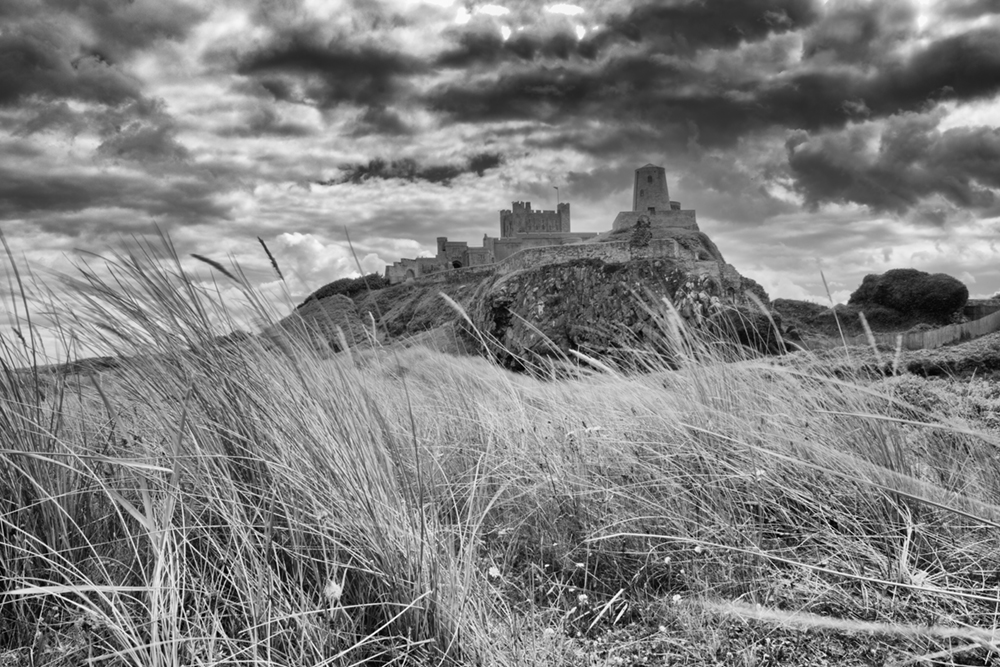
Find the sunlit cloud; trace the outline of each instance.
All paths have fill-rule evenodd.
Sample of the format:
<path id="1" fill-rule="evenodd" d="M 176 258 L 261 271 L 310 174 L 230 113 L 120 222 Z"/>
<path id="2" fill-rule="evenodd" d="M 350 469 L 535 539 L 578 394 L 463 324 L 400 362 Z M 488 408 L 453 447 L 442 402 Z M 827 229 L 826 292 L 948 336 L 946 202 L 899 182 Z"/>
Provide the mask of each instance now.
<path id="1" fill-rule="evenodd" d="M 584 26 L 580 25 L 575 25 L 575 32 L 578 39 L 581 40 L 586 36 L 587 30 Z"/>
<path id="2" fill-rule="evenodd" d="M 505 41 L 510 38 L 512 32 L 510 27 L 503 25 L 500 30 L 502 38 Z"/>
<path id="3" fill-rule="evenodd" d="M 493 16 L 502 16 L 507 14 L 511 11 L 507 8 L 499 5 L 492 4 L 488 4 L 478 7 L 476 10 L 477 13 L 481 13 Z"/>
<path id="4" fill-rule="evenodd" d="M 464 7 L 460 7 L 456 15 L 455 23 L 461 25 L 467 24 L 471 19 L 471 15 L 468 10 Z"/>
<path id="5" fill-rule="evenodd" d="M 578 15 L 584 13 L 585 9 L 576 5 L 564 3 L 552 5 L 545 8 L 547 12 L 567 15 L 572 16 Z"/>

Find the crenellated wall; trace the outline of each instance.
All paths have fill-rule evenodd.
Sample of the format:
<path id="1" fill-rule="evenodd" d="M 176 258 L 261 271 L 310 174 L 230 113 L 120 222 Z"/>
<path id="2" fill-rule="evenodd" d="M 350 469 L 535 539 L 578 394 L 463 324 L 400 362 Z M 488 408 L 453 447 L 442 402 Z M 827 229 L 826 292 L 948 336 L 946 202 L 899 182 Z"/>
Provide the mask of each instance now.
<path id="1" fill-rule="evenodd" d="M 571 231 L 570 203 L 559 203 L 556 210 L 532 210 L 530 202 L 517 202 L 512 202 L 512 209 L 500 210 L 501 238 L 506 238 L 526 234 L 567 233 Z"/>

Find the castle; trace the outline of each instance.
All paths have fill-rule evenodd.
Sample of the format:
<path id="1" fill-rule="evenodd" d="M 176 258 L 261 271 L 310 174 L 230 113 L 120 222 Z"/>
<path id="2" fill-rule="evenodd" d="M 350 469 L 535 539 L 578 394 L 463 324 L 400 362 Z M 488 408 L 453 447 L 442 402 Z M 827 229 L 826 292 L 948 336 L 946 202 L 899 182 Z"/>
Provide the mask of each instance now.
<path id="1" fill-rule="evenodd" d="M 598 241 L 598 232 L 571 232 L 570 203 L 559 203 L 556 210 L 533 210 L 530 202 L 512 202 L 512 209 L 500 210 L 500 237 L 484 235 L 482 247 L 469 247 L 467 242 L 449 241 L 447 237 L 437 237 L 437 252 L 435 256 L 401 260 L 386 266 L 385 277 L 392 284 L 411 281 L 421 277 L 453 269 L 485 266 L 497 263 L 525 249 L 584 243 Z M 694 210 L 682 210 L 679 202 L 670 200 L 664 168 L 649 164 L 635 170 L 633 194 L 633 210 L 619 213 L 613 224 L 612 232 L 634 227 L 641 216 L 645 216 L 653 225 L 698 230 Z"/>

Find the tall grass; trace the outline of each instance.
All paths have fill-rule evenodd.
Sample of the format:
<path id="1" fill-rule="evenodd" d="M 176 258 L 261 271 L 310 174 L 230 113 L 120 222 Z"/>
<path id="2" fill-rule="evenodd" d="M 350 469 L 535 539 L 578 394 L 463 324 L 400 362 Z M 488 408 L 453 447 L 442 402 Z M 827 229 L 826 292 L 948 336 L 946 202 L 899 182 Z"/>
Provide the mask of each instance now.
<path id="1" fill-rule="evenodd" d="M 648 626 L 706 642 L 706 664 L 750 637 L 718 640 L 723 617 L 741 614 L 782 626 L 818 618 L 897 635 L 894 651 L 948 655 L 955 636 L 982 645 L 995 626 L 1000 482 L 994 440 L 913 404 L 914 386 L 899 379 L 840 378 L 720 352 L 695 340 L 664 342 L 665 349 L 688 350 L 683 364 L 657 365 L 641 354 L 643 373 L 616 372 L 599 360 L 574 378 L 546 381 L 509 373 L 482 359 L 452 357 L 419 347 L 390 354 L 376 349 L 333 356 L 308 336 L 287 335 L 235 266 L 223 278 L 240 287 L 257 326 L 271 334 L 232 342 L 218 337 L 237 325 L 215 288 L 190 276 L 166 240 L 110 256 L 105 274 L 84 265 L 56 297 L 38 287 L 64 338 L 108 347 L 125 361 L 112 372 L 72 374 L 31 364 L 31 336 L 4 341 L 0 420 L 8 436 L 0 453 L 0 563 L 7 588 L 0 596 L 0 640 L 30 663 L 50 658 L 136 665 L 241 664 L 580 664 L 565 642 L 627 626 Z M 690 336 L 667 307 L 662 312 L 664 335 Z M 914 626 L 949 626 L 920 634 Z"/>

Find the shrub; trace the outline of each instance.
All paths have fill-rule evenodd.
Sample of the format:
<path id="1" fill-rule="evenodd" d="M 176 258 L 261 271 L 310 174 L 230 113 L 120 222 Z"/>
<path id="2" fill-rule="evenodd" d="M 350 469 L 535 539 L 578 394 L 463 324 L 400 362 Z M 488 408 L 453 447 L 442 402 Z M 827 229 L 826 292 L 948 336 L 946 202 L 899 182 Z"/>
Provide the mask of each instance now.
<path id="1" fill-rule="evenodd" d="M 968 289 L 961 281 L 945 274 L 930 274 L 914 269 L 894 269 L 880 275 L 868 274 L 855 292 L 851 294 L 848 304 L 868 309 L 873 306 L 879 306 L 913 316 L 925 316 L 943 322 L 948 320 L 949 316 L 963 308 L 968 300 Z"/>

